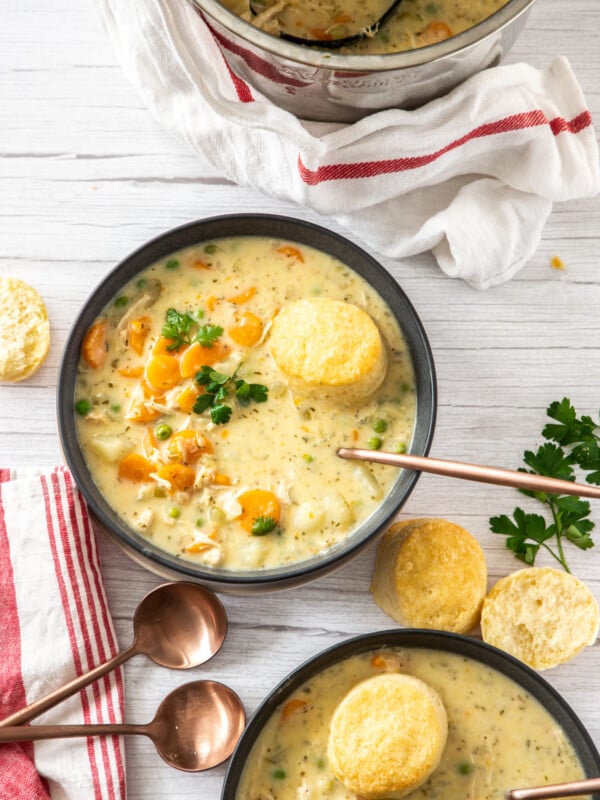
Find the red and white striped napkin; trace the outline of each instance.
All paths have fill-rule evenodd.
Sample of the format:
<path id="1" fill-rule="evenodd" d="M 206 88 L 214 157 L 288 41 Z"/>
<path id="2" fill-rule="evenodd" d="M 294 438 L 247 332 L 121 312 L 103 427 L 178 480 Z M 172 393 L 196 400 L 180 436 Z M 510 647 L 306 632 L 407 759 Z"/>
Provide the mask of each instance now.
<path id="1" fill-rule="evenodd" d="M 230 70 L 208 26 L 188 0 L 96 0 L 124 70 L 156 118 L 229 179 L 334 218 L 372 249 L 393 259 L 431 250 L 443 272 L 482 289 L 508 280 L 533 256 L 554 203 L 597 194 L 600 189 L 598 147 L 592 121 L 580 86 L 567 60 L 561 56 L 542 71 L 522 63 L 491 68 L 473 77 L 443 97 L 412 111 L 393 109 L 373 113 L 356 123 L 307 123 L 280 108 Z"/>
<path id="2" fill-rule="evenodd" d="M 5 717 L 116 654 L 118 646 L 105 593 L 96 545 L 86 507 L 67 470 L 57 467 L 46 472 L 0 469 L 0 592 L 2 616 L 0 627 L 0 719 Z M 0 799 L 8 800 L 126 800 L 123 739 L 114 736 L 38 742 L 34 744 L 0 744 Z M 31 724 L 122 722 L 124 710 L 122 677 L 119 669 L 34 720 Z"/>

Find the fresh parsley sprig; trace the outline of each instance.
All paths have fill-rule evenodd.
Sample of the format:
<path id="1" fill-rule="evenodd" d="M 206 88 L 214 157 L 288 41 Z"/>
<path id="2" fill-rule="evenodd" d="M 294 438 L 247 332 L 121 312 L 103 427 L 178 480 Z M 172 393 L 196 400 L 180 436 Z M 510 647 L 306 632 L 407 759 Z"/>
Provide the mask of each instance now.
<path id="1" fill-rule="evenodd" d="M 511 519 L 506 514 L 490 518 L 491 532 L 507 536 L 506 547 L 528 565 L 533 565 L 540 548 L 544 548 L 569 573 L 563 545 L 568 542 L 583 550 L 593 547 L 594 543 L 590 535 L 596 524 L 589 518 L 591 510 L 588 502 L 575 496 L 520 490 L 522 494 L 534 498 L 547 508 L 551 521 L 539 514 L 527 513 L 517 506 Z M 528 468 L 520 471 L 574 481 L 576 467 L 584 472 L 586 481 L 591 484 L 600 485 L 600 426 L 589 416 L 578 417 L 575 409 L 567 397 L 549 404 L 546 414 L 553 422 L 546 424 L 542 432 L 545 442 L 535 451 L 524 451 L 524 461 Z"/>
<path id="2" fill-rule="evenodd" d="M 188 345 L 194 342 L 198 342 L 204 347 L 211 347 L 223 333 L 223 328 L 217 325 L 207 324 L 201 325 L 199 321 L 203 318 L 203 313 L 200 309 L 193 314 L 186 312 L 179 312 L 173 308 L 169 308 L 166 313 L 166 321 L 161 330 L 161 336 L 173 340 L 167 347 L 168 351 L 176 350 L 183 345 Z"/>
<path id="3" fill-rule="evenodd" d="M 203 387 L 204 391 L 197 397 L 193 407 L 194 413 L 201 414 L 209 409 L 212 422 L 216 424 L 225 424 L 230 420 L 232 413 L 232 408 L 226 401 L 233 395 L 241 405 L 247 405 L 252 402 L 260 403 L 268 400 L 268 389 L 265 385 L 254 383 L 249 383 L 243 379 L 237 377 L 239 366 L 231 377 L 220 372 L 205 364 L 196 375 L 194 379 L 197 384 Z"/>

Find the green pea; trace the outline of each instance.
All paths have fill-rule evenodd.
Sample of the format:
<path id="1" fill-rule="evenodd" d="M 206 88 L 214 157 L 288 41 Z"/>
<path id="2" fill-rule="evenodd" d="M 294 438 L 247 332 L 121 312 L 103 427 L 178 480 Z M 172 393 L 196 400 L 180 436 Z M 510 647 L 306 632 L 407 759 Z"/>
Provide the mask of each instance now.
<path id="1" fill-rule="evenodd" d="M 179 260 L 174 258 L 168 260 L 165 265 L 166 269 L 173 270 L 179 268 L 180 264 Z"/>
<path id="2" fill-rule="evenodd" d="M 457 765 L 457 771 L 462 775 L 468 775 L 472 773 L 474 768 L 472 763 L 468 762 L 462 762 Z"/>
<path id="3" fill-rule="evenodd" d="M 303 459 L 308 463 L 312 463 L 314 461 L 314 457 L 310 454 L 306 453 L 303 455 Z"/>
<path id="4" fill-rule="evenodd" d="M 155 434 L 158 439 L 163 441 L 169 438 L 172 433 L 172 427 L 165 423 L 160 423 L 162 424 L 157 425 L 155 429 Z"/>
<path id="5" fill-rule="evenodd" d="M 87 399 L 79 399 L 75 404 L 75 408 L 76 412 L 82 416 L 86 416 L 90 411 L 92 406 L 90 401 Z"/>
<path id="6" fill-rule="evenodd" d="M 195 522 L 196 527 L 200 528 L 203 526 L 204 522 L 205 521 L 201 518 L 197 518 Z"/>
<path id="7" fill-rule="evenodd" d="M 396 442 L 393 447 L 393 451 L 398 454 L 402 454 L 406 453 L 407 449 L 406 443 L 402 442 Z"/>
<path id="8" fill-rule="evenodd" d="M 388 426 L 387 421 L 381 418 L 376 420 L 373 424 L 373 430 L 377 433 L 382 433 L 386 431 Z"/>
<path id="9" fill-rule="evenodd" d="M 376 436 L 372 436 L 369 440 L 368 439 L 367 446 L 371 449 L 377 450 L 380 449 L 382 445 L 382 441 L 380 437 Z"/>
<path id="10" fill-rule="evenodd" d="M 273 778 L 281 780 L 286 778 L 286 774 L 285 770 L 284 770 L 280 768 L 273 770 L 272 775 Z"/>
<path id="11" fill-rule="evenodd" d="M 112 403 L 114 404 L 111 404 L 110 408 L 112 412 L 117 413 L 121 410 L 121 408 L 120 404 L 116 403 Z"/>
<path id="12" fill-rule="evenodd" d="M 178 518 L 180 516 L 181 512 L 179 508 L 177 507 L 171 507 L 168 512 L 169 516 L 174 519 Z"/>
<path id="13" fill-rule="evenodd" d="M 129 299 L 126 295 L 122 295 L 118 297 L 117 297 L 114 303 L 115 307 L 120 308 L 121 308 L 127 305 L 129 301 Z"/>
<path id="14" fill-rule="evenodd" d="M 204 252 L 208 254 L 213 254 L 217 251 L 217 247 L 216 244 L 207 244 L 204 248 Z"/>
<path id="15" fill-rule="evenodd" d="M 136 281 L 136 287 L 140 289 L 145 287 L 145 286 L 147 282 L 146 278 L 142 277 Z"/>

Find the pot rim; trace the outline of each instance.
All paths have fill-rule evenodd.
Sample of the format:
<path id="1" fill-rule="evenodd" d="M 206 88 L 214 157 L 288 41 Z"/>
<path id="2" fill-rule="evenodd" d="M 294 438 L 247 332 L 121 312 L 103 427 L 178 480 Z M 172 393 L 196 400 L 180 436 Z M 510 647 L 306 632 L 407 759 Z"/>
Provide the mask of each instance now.
<path id="1" fill-rule="evenodd" d="M 202 218 L 168 230 L 147 241 L 119 262 L 89 295 L 73 323 L 65 344 L 59 368 L 56 404 L 59 439 L 64 459 L 97 524 L 108 532 L 133 557 L 152 571 L 176 573 L 182 579 L 195 580 L 224 591 L 263 591 L 290 587 L 308 582 L 342 565 L 360 552 L 383 531 L 411 494 L 421 473 L 401 470 L 391 488 L 374 513 L 346 538 L 330 549 L 309 559 L 268 569 L 239 571 L 205 567 L 188 562 L 164 551 L 123 522 L 95 485 L 78 442 L 73 405 L 79 355 L 84 332 L 125 283 L 154 262 L 181 248 L 210 239 L 232 236 L 262 235 L 286 238 L 316 247 L 346 263 L 374 287 L 390 306 L 407 340 L 413 361 L 417 386 L 417 412 L 413 434 L 413 447 L 417 436 L 417 454 L 427 455 L 433 438 L 437 409 L 437 384 L 433 355 L 420 317 L 395 278 L 372 256 L 349 239 L 318 224 L 283 215 L 243 213 Z"/>
<path id="2" fill-rule="evenodd" d="M 512 0 L 476 25 L 448 39 L 420 48 L 396 53 L 351 55 L 336 54 L 332 51 L 319 50 L 282 39 L 256 28 L 229 10 L 217 0 L 189 0 L 201 14 L 209 26 L 206 16 L 212 18 L 229 31 L 243 40 L 272 55 L 309 67 L 362 73 L 409 69 L 439 61 L 452 56 L 456 56 L 491 37 L 513 22 L 533 5 L 536 0 Z"/>

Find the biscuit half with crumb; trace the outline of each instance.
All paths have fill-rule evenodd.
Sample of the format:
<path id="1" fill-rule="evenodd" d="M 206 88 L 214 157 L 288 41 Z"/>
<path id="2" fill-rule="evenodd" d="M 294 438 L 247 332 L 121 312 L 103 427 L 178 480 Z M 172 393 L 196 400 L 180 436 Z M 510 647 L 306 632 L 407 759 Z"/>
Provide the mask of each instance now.
<path id="1" fill-rule="evenodd" d="M 441 518 L 424 518 L 396 522 L 385 533 L 378 546 L 371 588 L 374 599 L 384 612 L 403 625 L 461 633 L 467 633 L 478 623 L 483 601 L 487 591 L 487 567 L 484 554 L 476 538 L 461 526 Z"/>
<path id="2" fill-rule="evenodd" d="M 44 302 L 38 292 L 28 284 L 20 279 L 0 276 L 0 382 L 16 382 L 26 379 L 35 373 L 43 363 L 48 353 L 50 341 L 50 327 Z"/>
<path id="3" fill-rule="evenodd" d="M 597 638 L 600 617 L 598 603 L 589 588 L 575 576 L 558 569 L 547 567 L 530 567 L 501 578 L 494 586 L 484 601 L 481 618 L 481 630 L 484 641 L 507 652 L 537 670 L 549 669 L 571 659 L 587 646 L 594 644 Z"/>
<path id="4" fill-rule="evenodd" d="M 388 360 L 386 346 L 378 327 L 370 315 L 354 304 L 328 298 L 311 298 L 297 301 L 284 306 L 275 318 L 270 335 L 270 348 L 274 359 L 293 391 L 300 395 L 322 397 L 345 404 L 362 402 L 377 390 L 385 378 Z"/>
<path id="5" fill-rule="evenodd" d="M 447 740 L 448 724 L 446 710 L 437 692 L 424 681 L 408 674 L 386 673 L 365 680 L 353 687 L 337 706 L 331 719 L 328 740 L 328 761 L 337 779 L 348 789 L 366 800 L 395 800 L 408 794 L 424 783 L 439 764 Z"/>

